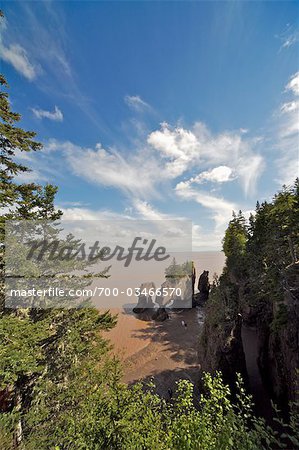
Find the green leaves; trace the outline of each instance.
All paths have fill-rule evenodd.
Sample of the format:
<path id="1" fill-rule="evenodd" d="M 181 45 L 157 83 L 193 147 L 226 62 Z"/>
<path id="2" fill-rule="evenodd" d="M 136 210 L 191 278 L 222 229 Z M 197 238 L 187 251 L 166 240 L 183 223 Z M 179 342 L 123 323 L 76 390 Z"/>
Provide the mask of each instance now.
<path id="1" fill-rule="evenodd" d="M 27 318 L 21 318 L 17 316 L 6 316 L 1 318 L 0 323 L 0 390 L 10 386 L 13 390 L 13 384 L 17 381 L 19 376 L 31 376 L 42 371 L 42 364 L 43 358 L 40 344 L 42 340 L 49 336 L 49 332 L 45 326 L 45 322 L 37 323 L 33 323 Z"/>

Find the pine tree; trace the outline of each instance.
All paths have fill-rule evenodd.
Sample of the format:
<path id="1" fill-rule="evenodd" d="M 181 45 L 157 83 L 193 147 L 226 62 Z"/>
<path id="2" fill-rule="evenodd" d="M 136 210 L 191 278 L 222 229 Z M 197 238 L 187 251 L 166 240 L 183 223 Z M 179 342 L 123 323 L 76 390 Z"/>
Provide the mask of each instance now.
<path id="1" fill-rule="evenodd" d="M 16 161 L 18 152 L 41 151 L 42 145 L 34 140 L 35 132 L 26 131 L 16 125 L 21 119 L 20 115 L 11 111 L 9 99 L 6 90 L 8 86 L 4 77 L 1 74 L 0 111 L 1 190 L 0 201 L 4 211 L 0 218 L 1 234 L 1 299 L 0 334 L 0 423 L 5 431 L 9 448 L 18 448 L 31 436 L 33 428 L 36 424 L 33 420 L 34 411 L 50 418 L 52 412 L 51 408 L 57 408 L 57 402 L 61 405 L 62 411 L 67 409 L 70 419 L 84 397 L 84 388 L 100 384 L 104 373 L 107 381 L 107 371 L 99 370 L 101 361 L 107 358 L 108 347 L 106 341 L 101 338 L 100 332 L 114 327 L 115 319 L 108 313 L 100 314 L 92 308 L 74 309 L 57 309 L 37 310 L 32 308 L 9 310 L 4 307 L 4 246 L 5 220 L 43 220 L 54 221 L 60 218 L 62 213 L 54 207 L 54 203 L 57 187 L 50 185 L 41 186 L 34 183 L 20 183 L 17 175 L 31 170 Z M 66 398 L 69 391 L 78 399 L 66 409 Z M 59 422 L 54 414 L 53 422 L 48 421 L 50 431 L 50 422 L 55 429 Z M 22 242 L 17 242 L 17 250 L 22 253 Z M 81 386 L 76 384 L 76 378 L 81 380 Z"/>

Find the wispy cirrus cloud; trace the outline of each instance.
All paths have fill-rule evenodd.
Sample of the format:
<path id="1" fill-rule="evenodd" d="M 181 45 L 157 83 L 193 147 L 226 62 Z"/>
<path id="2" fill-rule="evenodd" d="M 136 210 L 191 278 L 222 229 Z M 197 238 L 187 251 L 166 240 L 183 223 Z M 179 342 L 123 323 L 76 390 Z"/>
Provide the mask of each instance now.
<path id="1" fill-rule="evenodd" d="M 205 191 L 197 189 L 192 186 L 192 182 L 189 181 L 185 182 L 181 182 L 176 185 L 175 190 L 177 196 L 183 200 L 194 201 L 198 203 L 204 207 L 212 211 L 212 217 L 215 223 L 215 231 L 219 233 L 220 231 L 224 231 L 225 228 L 232 215 L 232 212 L 238 210 L 238 205 L 234 202 L 226 200 L 220 197 L 216 197 Z"/>
<path id="2" fill-rule="evenodd" d="M 157 190 L 157 185 L 161 179 L 162 167 L 159 166 L 159 161 L 152 157 L 148 149 L 144 148 L 126 155 L 115 149 L 111 148 L 105 149 L 100 143 L 96 144 L 95 148 L 87 148 L 76 145 L 69 141 L 61 142 L 55 140 L 51 140 L 46 144 L 45 148 L 47 152 L 61 151 L 61 158 L 65 160 L 70 170 L 76 175 L 94 184 L 118 189 L 130 196 L 135 196 L 139 195 L 142 198 L 158 195 Z"/>
<path id="3" fill-rule="evenodd" d="M 220 134 L 214 134 L 201 122 L 197 122 L 189 129 L 178 127 L 172 128 L 168 123 L 161 123 L 161 129 L 150 133 L 147 140 L 148 144 L 158 151 L 165 163 L 165 169 L 169 177 L 175 179 L 191 169 L 198 171 L 204 168 L 208 168 L 208 175 L 206 170 L 203 175 L 198 175 L 198 181 L 201 177 L 212 182 L 218 182 L 224 169 L 217 168 L 229 164 L 231 171 L 234 172 L 234 177 L 229 177 L 226 181 L 233 181 L 233 179 L 238 179 L 246 195 L 254 195 L 257 182 L 259 177 L 263 171 L 265 166 L 264 158 L 258 153 L 254 151 L 258 139 L 245 139 L 243 129 L 236 132 L 232 132 L 226 131 Z"/>
<path id="4" fill-rule="evenodd" d="M 130 204 L 130 211 L 138 218 L 153 220 L 173 220 L 175 216 L 156 209 L 148 200 L 157 198 L 179 203 L 183 201 L 197 203 L 204 221 L 209 221 L 209 230 L 197 237 L 197 243 L 203 242 L 206 236 L 211 242 L 213 235 L 215 239 L 214 248 L 220 248 L 222 235 L 233 211 L 240 208 L 238 202 L 226 199 L 220 195 L 212 195 L 211 190 L 215 184 L 220 189 L 222 185 L 232 182 L 240 182 L 245 194 L 252 191 L 263 168 L 264 160 L 254 149 L 255 140 L 245 138 L 243 131 L 214 134 L 201 121 L 188 128 L 172 127 L 164 122 L 160 128 L 149 133 L 137 145 L 125 151 L 115 148 L 104 148 L 99 142 L 93 149 L 77 145 L 69 141 L 50 140 L 45 145 L 45 155 L 56 160 L 58 151 L 60 163 L 72 174 L 95 185 L 115 188 L 123 193 Z M 182 175 L 189 176 L 187 180 L 181 181 Z M 197 232 L 202 227 L 198 224 Z"/>
<path id="5" fill-rule="evenodd" d="M 67 26 L 67 21 L 64 11 L 57 3 L 50 1 L 40 2 L 39 8 L 35 8 L 32 2 L 18 2 L 23 23 L 27 23 L 25 27 L 16 26 L 16 17 L 12 14 L 8 26 L 2 27 L 2 34 L 5 38 L 5 46 L 1 45 L 4 57 L 9 58 L 22 73 L 28 79 L 36 82 L 36 86 L 50 96 L 60 96 L 74 105 L 86 115 L 96 128 L 103 133 L 108 133 L 108 127 L 94 105 L 93 100 L 84 93 L 84 87 L 78 83 L 78 75 L 72 63 L 70 48 L 71 44 Z M 11 44 L 14 55 L 9 52 Z M 14 48 L 15 42 L 18 47 Z M 47 17 L 46 22 L 43 17 Z"/>
<path id="6" fill-rule="evenodd" d="M 146 102 L 139 96 L 138 95 L 134 95 L 130 96 L 131 95 L 126 95 L 124 98 L 125 103 L 132 109 L 138 112 L 140 112 L 151 109 L 150 105 Z"/>
<path id="7" fill-rule="evenodd" d="M 160 211 L 153 207 L 149 202 L 135 198 L 136 199 L 132 199 L 133 210 L 137 215 L 139 217 L 146 220 L 168 220 L 166 221 L 175 220 L 186 220 L 186 218 L 178 215 L 171 214 L 167 214 Z"/>
<path id="8" fill-rule="evenodd" d="M 285 94 L 292 96 L 289 100 L 281 105 L 280 110 L 276 115 L 277 123 L 276 148 L 278 148 L 280 155 L 276 160 L 276 164 L 278 171 L 278 183 L 288 185 L 293 183 L 299 172 L 299 98 L 299 71 L 291 76 L 285 87 Z"/>
<path id="9" fill-rule="evenodd" d="M 276 36 L 276 37 L 280 39 L 281 43 L 280 51 L 284 49 L 288 49 L 298 42 L 299 42 L 299 29 L 295 26 L 291 24 L 287 24 L 285 29 L 281 34 Z"/>
<path id="10" fill-rule="evenodd" d="M 25 48 L 18 43 L 14 42 L 8 43 L 7 44 L 5 34 L 7 27 L 7 22 L 5 18 L 0 18 L 2 22 L 0 30 L 0 58 L 4 61 L 12 66 L 19 73 L 30 81 L 34 80 L 37 76 L 38 72 L 38 68 L 30 59 L 28 53 Z"/>
<path id="11" fill-rule="evenodd" d="M 164 123 L 161 128 L 148 134 L 145 142 L 139 141 L 139 145 L 123 152 L 115 148 L 103 148 L 100 143 L 93 148 L 86 148 L 78 146 L 70 142 L 60 142 L 52 141 L 47 143 L 46 149 L 54 148 L 62 150 L 70 168 L 75 174 L 95 184 L 119 189 L 133 197 L 136 193 L 145 199 L 154 196 L 159 196 L 160 186 L 168 185 L 168 190 L 172 181 L 177 179 L 184 174 L 194 173 L 192 181 L 211 183 L 221 183 L 239 180 L 246 195 L 253 193 L 259 177 L 264 167 L 264 159 L 252 150 L 251 141 L 244 141 L 242 133 L 236 134 L 227 132 L 220 135 L 212 135 L 207 128 L 197 123 L 192 129 L 174 128 Z"/>
<path id="12" fill-rule="evenodd" d="M 63 122 L 63 114 L 61 110 L 60 110 L 56 105 L 53 112 L 37 108 L 32 108 L 32 111 L 36 118 L 40 119 L 46 118 L 53 121 Z"/>
<path id="13" fill-rule="evenodd" d="M 289 81 L 285 88 L 285 91 L 290 91 L 296 96 L 298 96 L 299 94 L 299 70 L 298 72 L 294 74 L 291 76 Z"/>

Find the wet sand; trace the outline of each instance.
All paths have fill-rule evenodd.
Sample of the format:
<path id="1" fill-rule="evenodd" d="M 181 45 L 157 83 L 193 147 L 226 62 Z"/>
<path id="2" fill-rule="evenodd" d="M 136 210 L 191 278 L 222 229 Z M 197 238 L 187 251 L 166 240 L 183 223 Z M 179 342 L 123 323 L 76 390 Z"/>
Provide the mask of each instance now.
<path id="1" fill-rule="evenodd" d="M 199 309 L 187 309 L 180 312 L 170 312 L 170 318 L 164 322 L 160 323 L 151 320 L 147 321 L 141 320 L 131 312 L 132 305 L 127 309 L 110 309 L 113 314 L 118 314 L 118 322 L 116 327 L 105 335 L 109 338 L 114 347 L 115 353 L 120 356 L 124 364 L 124 371 L 123 382 L 130 383 L 140 380 L 147 381 L 153 377 L 159 393 L 167 397 L 167 389 L 174 386 L 176 381 L 181 378 L 189 379 L 196 385 L 198 381 L 199 369 L 197 354 L 200 325 L 202 313 Z M 198 277 L 203 270 L 210 270 L 210 282 L 214 273 L 221 274 L 224 263 L 224 255 L 219 252 L 206 252 L 193 255 L 197 274 L 195 287 L 197 287 Z M 187 324 L 187 328 L 183 327 L 181 323 L 183 319 Z"/>
<path id="2" fill-rule="evenodd" d="M 182 310 L 178 312 L 169 312 L 170 318 L 164 322 L 146 321 L 138 319 L 133 313 L 129 314 L 124 311 L 110 310 L 114 314 L 118 313 L 118 325 L 110 332 L 105 334 L 110 340 L 113 345 L 114 351 L 122 360 L 124 370 L 123 381 L 129 384 L 139 380 L 148 381 L 153 378 L 156 385 L 157 392 L 166 397 L 168 388 L 175 389 L 175 382 L 182 378 L 191 380 L 196 386 L 198 384 L 199 368 L 197 355 L 199 334 L 203 318 L 202 310 L 196 308 Z M 182 319 L 188 325 L 182 326 Z"/>
<path id="3" fill-rule="evenodd" d="M 167 321 L 160 323 L 151 322 L 150 325 L 134 334 L 134 337 L 147 343 L 145 347 L 129 357 L 125 361 L 125 370 L 123 381 L 127 383 L 131 383 L 139 380 L 148 381 L 153 378 L 156 385 L 156 389 L 158 393 L 167 397 L 167 391 L 170 387 L 174 389 L 176 381 L 182 378 L 188 379 L 197 385 L 199 373 L 199 367 L 197 355 L 198 338 L 200 330 L 200 326 L 197 309 L 190 309 L 179 312 L 171 312 L 170 317 Z M 188 325 L 186 327 L 182 325 L 182 319 Z"/>
<path id="4" fill-rule="evenodd" d="M 117 314 L 117 326 L 103 335 L 110 340 L 113 345 L 114 349 L 113 351 L 124 361 L 150 344 L 151 340 L 152 323 L 148 321 L 139 320 L 135 314 L 131 312 L 127 312 L 123 309 L 114 308 L 109 310 L 113 315 Z M 148 337 L 141 338 L 139 337 L 143 335 Z"/>

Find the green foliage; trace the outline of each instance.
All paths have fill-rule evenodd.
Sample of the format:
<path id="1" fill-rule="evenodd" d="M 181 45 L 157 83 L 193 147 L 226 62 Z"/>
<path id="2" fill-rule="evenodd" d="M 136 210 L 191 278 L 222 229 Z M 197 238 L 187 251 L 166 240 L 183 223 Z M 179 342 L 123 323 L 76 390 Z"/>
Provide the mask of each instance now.
<path id="1" fill-rule="evenodd" d="M 297 179 L 293 186 L 284 186 L 280 192 L 276 194 L 271 202 L 257 203 L 255 214 L 251 216 L 247 225 L 241 213 L 234 215 L 227 228 L 223 242 L 223 249 L 226 255 L 226 263 L 223 273 L 212 290 L 206 309 L 205 322 L 201 339 L 201 346 L 205 349 L 202 353 L 221 351 L 225 342 L 225 329 L 232 331 L 237 322 L 239 313 L 249 322 L 257 326 L 262 347 L 259 351 L 259 360 L 263 373 L 271 383 L 270 388 L 278 401 L 284 399 L 284 409 L 287 401 L 294 398 L 295 384 L 297 377 L 295 369 L 298 364 L 298 329 L 299 325 L 297 308 L 299 295 L 298 274 L 299 230 L 299 180 Z"/>
<path id="2" fill-rule="evenodd" d="M 242 288 L 245 293 L 247 303 L 252 306 L 262 305 L 263 302 L 271 302 L 282 303 L 286 290 L 291 293 L 286 280 L 286 270 L 298 260 L 299 248 L 299 180 L 297 179 L 292 187 L 283 187 L 282 191 L 275 195 L 272 202 L 257 203 L 255 215 L 251 215 L 248 226 L 240 210 L 238 215 L 234 214 L 227 228 L 223 242 L 223 250 L 226 256 L 226 263 L 224 274 L 220 277 L 221 291 L 226 292 L 227 304 L 234 309 L 233 304 L 239 303 L 239 296 L 238 289 Z M 230 284 L 230 290 L 235 284 L 237 291 L 230 294 L 226 291 Z M 282 316 L 279 308 L 273 309 L 278 311 L 278 315 Z M 243 306 L 239 304 L 239 309 Z"/>
<path id="3" fill-rule="evenodd" d="M 269 449 L 281 444 L 276 433 L 266 425 L 263 419 L 256 418 L 252 411 L 252 400 L 246 393 L 240 377 L 238 382 L 236 404 L 232 403 L 229 388 L 223 384 L 219 372 L 214 378 L 209 374 L 204 375 L 204 390 L 199 399 L 194 399 L 193 384 L 186 380 L 179 381 L 172 401 L 167 401 L 155 394 L 153 383 L 145 386 L 138 382 L 130 388 L 120 382 L 117 367 L 110 361 L 106 366 L 102 365 L 98 373 L 97 384 L 86 382 L 82 376 L 76 380 L 84 385 L 85 395 L 78 395 L 75 384 L 75 377 L 79 372 L 75 369 L 73 384 L 67 390 L 63 384 L 53 387 L 54 391 L 50 401 L 54 403 L 50 417 L 48 413 L 48 399 L 40 398 L 29 417 L 25 418 L 30 422 L 30 431 L 24 441 L 24 449 L 29 450 L 41 449 L 96 450 L 116 449 L 129 450 L 143 449 L 148 450 L 236 450 L 258 450 Z M 296 439 L 289 425 L 283 424 L 284 429 L 291 431 L 290 436 Z M 7 425 L 10 417 L 6 417 Z"/>
<path id="4" fill-rule="evenodd" d="M 232 403 L 229 388 L 223 384 L 220 374 L 213 378 L 209 373 L 204 377 L 205 388 L 199 399 L 194 399 L 193 385 L 184 379 L 179 382 L 173 399 L 169 402 L 157 395 L 153 385 L 144 386 L 138 383 L 131 387 L 121 384 L 121 371 L 118 361 L 111 357 L 109 343 L 100 335 L 114 326 L 117 320 L 108 312 L 101 314 L 92 308 L 37 310 L 30 308 L 14 311 L 5 309 L 2 304 L 0 320 L 0 448 L 4 450 L 20 449 L 29 450 L 105 450 L 109 449 L 134 450 L 200 450 L 257 450 L 266 449 L 277 443 L 275 433 L 265 425 L 264 421 L 254 417 L 250 398 L 245 394 L 244 387 L 239 383 L 237 403 Z M 21 184 L 15 176 L 27 172 L 28 168 L 16 161 L 17 152 L 39 151 L 42 145 L 34 140 L 36 134 L 16 126 L 21 116 L 11 111 L 5 78 L 0 75 L 0 117 L 1 205 L 9 210 L 1 216 L 0 227 L 2 244 L 0 258 L 2 282 L 4 272 L 3 249 L 4 222 L 8 219 L 58 219 L 62 212 L 55 210 L 54 201 L 57 188 L 51 185 Z M 274 200 L 274 207 L 267 205 L 258 206 L 257 219 L 252 218 L 249 236 L 242 214 L 234 217 L 224 238 L 224 250 L 228 258 L 227 271 L 232 269 L 235 279 L 243 275 L 244 258 L 252 252 L 258 252 L 258 267 L 265 268 L 265 286 L 272 282 L 267 273 L 276 274 L 276 261 L 279 256 L 283 269 L 290 260 L 288 244 L 296 254 L 297 246 L 291 242 L 297 235 L 299 222 L 291 211 L 298 206 L 298 181 L 293 191 L 285 191 Z M 235 312 L 230 300 L 234 295 L 235 284 L 226 273 L 220 280 L 214 299 L 216 308 L 223 304 Z M 192 274 L 192 262 L 178 265 L 175 260 L 166 271 L 167 277 L 180 277 Z M 299 443 L 294 431 L 297 415 L 293 414 L 287 431 L 289 440 Z M 270 230 L 276 246 L 275 250 L 265 239 Z M 215 318 L 214 323 L 225 318 L 221 309 Z M 223 296 L 219 290 L 226 279 L 227 289 Z M 15 258 L 24 258 L 21 247 Z M 0 296 L 3 304 L 3 288 Z"/>
<path id="5" fill-rule="evenodd" d="M 48 448 L 52 431 L 57 428 L 64 434 L 63 423 L 69 425 L 82 410 L 81 406 L 84 399 L 104 381 L 109 380 L 109 371 L 106 367 L 111 367 L 112 363 L 111 359 L 106 363 L 109 346 L 107 341 L 101 338 L 101 331 L 108 330 L 116 324 L 116 318 L 111 316 L 109 312 L 102 314 L 92 308 L 72 309 L 44 309 L 30 308 L 11 310 L 4 308 L 4 225 L 6 220 L 40 219 L 55 220 L 61 216 L 61 211 L 55 209 L 54 200 L 57 188 L 51 185 L 41 186 L 32 183 L 26 184 L 20 183 L 16 175 L 30 170 L 16 161 L 16 153 L 40 150 L 42 146 L 33 140 L 35 133 L 25 131 L 16 125 L 21 115 L 11 112 L 7 91 L 0 91 L 0 118 L 1 204 L 7 211 L 1 215 L 0 226 L 1 237 L 0 258 L 1 281 L 0 330 L 0 423 L 4 432 L 0 432 L 1 448 L 21 448 L 26 440 L 30 446 L 32 439 L 35 443 L 33 448 L 39 448 L 38 438 L 45 439 L 44 448 Z M 16 263 L 23 259 L 23 266 L 37 276 L 45 272 L 45 267 L 36 265 L 34 261 L 26 262 L 23 240 L 16 234 L 8 235 Z M 53 227 L 46 227 L 41 224 L 41 231 L 54 238 L 60 232 Z M 56 268 L 58 272 L 67 272 L 75 266 L 68 267 L 68 261 L 64 261 L 60 266 Z M 67 241 L 79 246 L 72 236 L 68 236 Z M 2 86 L 7 87 L 5 79 L 1 75 L 0 82 Z M 74 287 L 75 279 L 70 278 L 69 283 Z M 34 434 L 34 429 L 39 429 L 40 437 Z M 27 223 L 29 236 L 31 222 Z M 83 280 L 83 284 L 90 283 L 90 280 Z M 98 276 L 107 276 L 104 272 Z M 53 441 L 52 449 L 57 444 Z M 18 245 L 13 245 L 14 239 Z M 118 364 L 113 361 L 113 367 Z M 84 269 L 82 263 L 79 268 Z"/>
<path id="6" fill-rule="evenodd" d="M 296 276 L 291 275 L 295 270 L 299 252 L 299 192 L 298 178 L 292 186 L 283 188 L 279 193 L 275 195 L 271 203 L 265 202 L 258 206 L 255 217 L 250 220 L 249 235 L 246 247 L 247 271 L 247 280 L 248 288 L 245 297 L 246 302 L 256 311 L 262 321 L 263 316 L 267 317 L 272 332 L 277 332 L 287 327 L 291 328 L 298 327 L 295 323 L 296 315 L 292 309 L 296 295 Z"/>
<path id="7" fill-rule="evenodd" d="M 54 211 L 53 201 L 57 190 L 56 187 L 49 185 L 42 187 L 34 183 L 23 184 L 19 182 L 17 176 L 30 171 L 30 169 L 22 164 L 16 161 L 16 154 L 19 152 L 39 151 L 42 147 L 40 143 L 34 140 L 36 133 L 24 130 L 16 125 L 22 119 L 19 113 L 12 112 L 7 91 L 8 85 L 3 75 L 0 75 L 0 85 L 2 88 L 0 92 L 0 161 L 1 165 L 0 174 L 0 206 L 9 209 L 7 213 L 1 216 L 0 229 L 2 239 L 4 231 L 4 222 L 5 218 L 22 218 L 26 219 L 31 218 L 42 218 L 55 219 L 61 216 L 61 211 Z"/>
<path id="8" fill-rule="evenodd" d="M 272 331 L 276 332 L 281 330 L 282 329 L 287 325 L 289 317 L 289 316 L 286 304 L 278 304 L 278 309 L 273 319 L 270 327 Z"/>
<path id="9" fill-rule="evenodd" d="M 192 265 L 192 261 L 187 261 L 183 264 L 179 264 L 177 263 L 175 258 L 173 258 L 171 265 L 165 269 L 165 274 L 166 278 L 171 279 L 171 278 L 176 279 L 178 279 L 187 276 L 191 276 L 192 274 L 192 270 L 193 266 Z"/>
<path id="10" fill-rule="evenodd" d="M 237 216 L 234 212 L 233 215 L 233 219 L 230 221 L 223 240 L 223 250 L 226 256 L 226 266 L 234 280 L 235 281 L 243 277 L 245 269 L 245 257 L 247 237 L 247 228 L 245 222 L 245 218 L 240 210 Z"/>
<path id="11" fill-rule="evenodd" d="M 1 344 L 0 351 L 0 390 L 10 387 L 13 388 L 14 382 L 15 384 L 20 376 L 29 376 L 42 370 L 41 362 L 42 356 L 42 349 L 40 345 L 41 340 L 45 337 L 44 329 L 46 324 L 44 322 L 38 323 L 32 323 L 28 318 L 24 318 L 9 316 L 4 316 L 0 321 L 0 340 Z"/>

